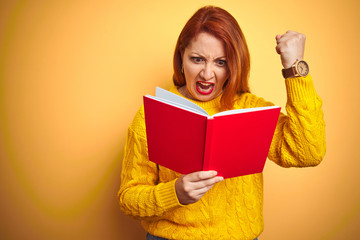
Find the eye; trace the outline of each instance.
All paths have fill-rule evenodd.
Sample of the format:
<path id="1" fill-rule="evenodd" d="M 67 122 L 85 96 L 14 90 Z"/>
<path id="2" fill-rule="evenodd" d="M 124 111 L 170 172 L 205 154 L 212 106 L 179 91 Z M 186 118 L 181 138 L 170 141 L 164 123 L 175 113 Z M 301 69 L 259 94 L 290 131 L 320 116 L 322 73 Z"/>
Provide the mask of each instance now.
<path id="1" fill-rule="evenodd" d="M 204 61 L 203 60 L 201 57 L 191 57 L 191 60 L 196 63 L 200 63 Z"/>
<path id="2" fill-rule="evenodd" d="M 222 67 L 225 66 L 226 66 L 226 60 L 217 60 L 217 65 Z"/>

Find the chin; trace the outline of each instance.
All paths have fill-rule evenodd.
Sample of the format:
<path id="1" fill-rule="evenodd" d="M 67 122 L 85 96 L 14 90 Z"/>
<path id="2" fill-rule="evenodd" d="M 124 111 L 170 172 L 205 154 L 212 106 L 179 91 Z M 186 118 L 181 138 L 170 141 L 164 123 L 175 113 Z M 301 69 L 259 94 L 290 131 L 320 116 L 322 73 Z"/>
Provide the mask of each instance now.
<path id="1" fill-rule="evenodd" d="M 197 93 L 195 96 L 195 99 L 199 101 L 205 102 L 210 101 L 216 98 L 217 97 L 216 95 L 212 93 L 207 95 Z"/>
<path id="2" fill-rule="evenodd" d="M 191 96 L 190 98 L 192 98 L 194 100 L 204 102 L 210 101 L 214 99 L 220 95 L 222 93 L 216 90 L 218 89 L 212 89 L 214 90 L 207 94 L 199 92 L 195 86 L 193 89 L 188 89 L 190 90 L 189 92 Z"/>

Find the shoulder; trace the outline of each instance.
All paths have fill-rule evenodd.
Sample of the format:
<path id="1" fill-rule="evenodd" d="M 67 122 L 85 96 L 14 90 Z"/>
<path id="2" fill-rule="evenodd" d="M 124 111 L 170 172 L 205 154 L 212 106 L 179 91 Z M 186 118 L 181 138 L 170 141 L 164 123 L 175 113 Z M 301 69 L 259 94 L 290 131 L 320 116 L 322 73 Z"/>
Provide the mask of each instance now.
<path id="1" fill-rule="evenodd" d="M 264 98 L 256 96 L 255 94 L 249 93 L 241 93 L 243 94 L 239 94 L 235 97 L 234 106 L 235 109 L 248 108 L 259 107 L 272 106 L 275 105 L 271 102 L 265 100 Z"/>

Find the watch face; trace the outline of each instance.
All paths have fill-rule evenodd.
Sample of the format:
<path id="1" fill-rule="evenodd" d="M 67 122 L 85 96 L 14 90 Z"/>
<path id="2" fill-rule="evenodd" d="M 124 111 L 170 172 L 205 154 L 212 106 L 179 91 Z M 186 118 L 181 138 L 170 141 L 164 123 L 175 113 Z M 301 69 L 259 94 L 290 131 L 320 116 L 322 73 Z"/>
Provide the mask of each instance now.
<path id="1" fill-rule="evenodd" d="M 308 64 L 304 61 L 299 61 L 297 65 L 297 69 L 298 73 L 302 76 L 307 76 L 308 72 L 309 74 L 309 69 Z"/>

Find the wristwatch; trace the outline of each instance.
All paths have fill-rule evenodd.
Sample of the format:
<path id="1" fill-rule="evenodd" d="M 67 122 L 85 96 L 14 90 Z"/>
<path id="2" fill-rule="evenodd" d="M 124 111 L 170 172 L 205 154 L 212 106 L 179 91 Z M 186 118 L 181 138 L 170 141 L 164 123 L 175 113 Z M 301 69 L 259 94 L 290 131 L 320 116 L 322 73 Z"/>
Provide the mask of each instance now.
<path id="1" fill-rule="evenodd" d="M 304 77 L 308 75 L 309 71 L 309 67 L 307 63 L 303 60 L 297 60 L 291 67 L 286 69 L 282 69 L 282 73 L 284 78 L 300 77 L 300 76 Z"/>

